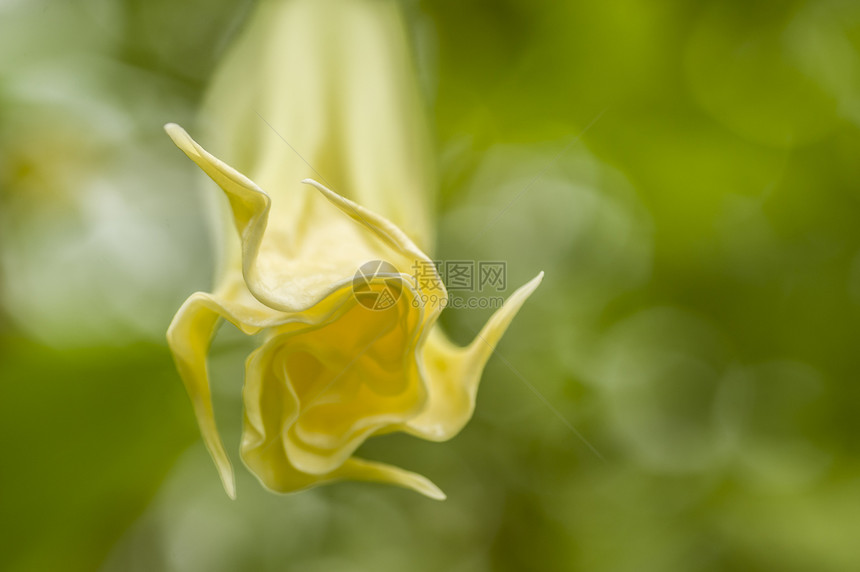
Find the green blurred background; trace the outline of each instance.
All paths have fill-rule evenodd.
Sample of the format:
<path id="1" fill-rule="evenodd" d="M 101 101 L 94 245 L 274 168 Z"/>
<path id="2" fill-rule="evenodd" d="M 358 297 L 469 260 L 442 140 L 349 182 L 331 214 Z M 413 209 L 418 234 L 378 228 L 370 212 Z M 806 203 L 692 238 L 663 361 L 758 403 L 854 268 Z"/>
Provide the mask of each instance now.
<path id="1" fill-rule="evenodd" d="M 520 313 L 485 372 L 474 419 L 457 439 L 442 445 L 394 435 L 370 441 L 360 453 L 424 473 L 449 494 L 446 503 L 380 485 L 344 483 L 284 497 L 266 494 L 244 468 L 238 468 L 239 500 L 229 502 L 198 436 L 192 412 L 162 337 L 173 313 L 192 290 L 209 289 L 213 264 L 200 175 L 161 131 L 168 120 L 192 126 L 210 74 L 253 7 L 251 1 L 1 0 L 0 5 L 0 545 L 1 570 L 212 571 L 246 570 L 373 571 L 571 570 L 602 571 L 777 570 L 860 571 L 860 352 L 855 350 L 860 325 L 860 3 L 849 0 L 791 1 L 619 0 L 605 3 L 510 0 L 403 2 L 433 123 L 440 178 L 437 259 L 506 260 L 510 287 L 545 269 L 546 281 Z M 219 420 L 230 452 L 237 451 L 243 359 L 253 344 L 226 326 L 214 343 L 211 361 Z M 442 321 L 457 342 L 469 341 L 489 311 L 448 311 Z"/>

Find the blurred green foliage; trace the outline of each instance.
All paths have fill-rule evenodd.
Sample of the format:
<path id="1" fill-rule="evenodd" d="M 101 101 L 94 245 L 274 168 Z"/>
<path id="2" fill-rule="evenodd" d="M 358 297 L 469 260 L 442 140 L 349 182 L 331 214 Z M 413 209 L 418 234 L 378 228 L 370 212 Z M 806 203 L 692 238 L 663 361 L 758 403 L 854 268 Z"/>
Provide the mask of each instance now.
<path id="1" fill-rule="evenodd" d="M 445 504 L 381 486 L 347 483 L 280 498 L 266 493 L 240 468 L 238 501 L 228 501 L 196 435 L 192 413 L 161 337 L 173 311 L 193 289 L 207 289 L 211 266 L 197 174 L 160 131 L 166 121 L 191 121 L 211 73 L 253 2 L 8 1 L 0 3 L 0 287 L 3 303 L 0 343 L 0 535 L 0 568 L 11 570 L 326 570 L 860 570 L 855 540 L 860 534 L 860 355 L 854 350 L 860 323 L 860 4 L 848 0 L 772 1 L 527 2 L 523 0 L 404 2 L 435 127 L 440 179 L 437 258 L 507 261 L 509 286 L 546 270 L 546 281 L 522 312 L 486 370 L 474 421 L 452 442 L 439 446 L 395 435 L 367 444 L 361 453 L 425 473 L 449 494 Z M 241 412 L 237 389 L 248 344 L 226 327 L 213 348 L 216 406 L 231 452 L 236 450 Z M 444 326 L 460 342 L 471 339 L 487 313 L 447 311 Z"/>

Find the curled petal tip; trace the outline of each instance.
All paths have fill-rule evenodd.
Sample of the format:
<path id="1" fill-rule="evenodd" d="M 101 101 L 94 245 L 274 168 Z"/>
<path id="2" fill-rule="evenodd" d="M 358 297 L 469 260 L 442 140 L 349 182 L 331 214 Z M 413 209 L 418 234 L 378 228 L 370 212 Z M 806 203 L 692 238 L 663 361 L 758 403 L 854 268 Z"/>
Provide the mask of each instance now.
<path id="1" fill-rule="evenodd" d="M 537 288 L 541 284 L 544 277 L 544 272 L 540 271 L 537 276 L 530 281 L 522 287 L 521 286 L 520 290 L 526 298 L 532 294 Z"/>
<path id="2" fill-rule="evenodd" d="M 435 488 L 435 490 L 428 490 L 424 492 L 425 496 L 434 500 L 443 501 L 447 499 L 446 495 L 441 489 Z"/>
<path id="3" fill-rule="evenodd" d="M 339 208 L 343 208 L 342 203 L 352 203 L 336 192 L 328 188 L 328 187 L 316 180 L 311 178 L 306 178 L 301 181 L 304 184 L 310 185 L 314 187 L 325 197 L 330 201 L 334 202 Z"/>
<path id="4" fill-rule="evenodd" d="M 485 364 L 514 317 L 525 302 L 541 283 L 544 273 L 540 272 L 536 277 L 515 291 L 491 317 L 469 346 L 459 349 L 439 335 L 430 336 L 423 349 L 423 362 L 428 386 L 431 390 L 428 407 L 405 426 L 406 431 L 428 440 L 441 441 L 450 439 L 464 427 L 473 414 L 477 390 Z"/>
<path id="5" fill-rule="evenodd" d="M 422 475 L 393 466 L 385 464 L 352 457 L 343 467 L 340 471 L 340 477 L 379 482 L 397 485 L 414 491 L 434 500 L 445 500 L 447 495 L 431 481 Z"/>
<path id="6" fill-rule="evenodd" d="M 506 304 L 507 305 L 515 306 L 514 312 L 516 312 L 522 304 L 537 288 L 541 283 L 544 276 L 544 272 L 540 271 L 537 276 L 522 286 L 513 293 Z"/>
<path id="7" fill-rule="evenodd" d="M 164 125 L 164 130 L 174 143 L 178 147 L 187 154 L 195 145 L 195 143 L 187 131 L 178 124 L 170 122 Z"/>
<path id="8" fill-rule="evenodd" d="M 444 501 L 447 497 L 443 491 L 431 481 L 423 476 L 412 473 L 404 477 L 400 483 L 395 483 L 405 487 L 409 488 L 433 500 Z"/>
<path id="9" fill-rule="evenodd" d="M 237 497 L 236 492 L 236 487 L 234 479 L 231 474 L 231 477 L 222 481 L 225 491 L 230 499 L 235 501 Z"/>
<path id="10" fill-rule="evenodd" d="M 181 138 L 188 137 L 187 133 L 181 126 L 176 123 L 169 122 L 164 125 L 164 130 L 172 140 L 177 141 L 177 138 Z"/>

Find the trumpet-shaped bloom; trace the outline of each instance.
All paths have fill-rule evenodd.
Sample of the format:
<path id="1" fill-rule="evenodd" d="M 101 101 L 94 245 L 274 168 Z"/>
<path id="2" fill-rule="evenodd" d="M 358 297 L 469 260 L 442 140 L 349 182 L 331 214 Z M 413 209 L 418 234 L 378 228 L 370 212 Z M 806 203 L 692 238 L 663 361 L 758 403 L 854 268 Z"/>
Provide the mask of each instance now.
<path id="1" fill-rule="evenodd" d="M 229 495 L 235 497 L 234 473 L 216 427 L 206 362 L 209 345 L 220 320 L 226 319 L 248 335 L 262 332 L 262 344 L 248 357 L 243 390 L 244 420 L 240 452 L 245 465 L 272 491 L 288 492 L 339 479 L 381 481 L 410 488 L 436 499 L 445 495 L 423 476 L 395 467 L 354 457 L 355 450 L 370 436 L 399 431 L 439 442 L 455 436 L 470 419 L 483 367 L 516 312 L 540 282 L 542 274 L 515 292 L 491 318 L 471 344 L 461 348 L 448 341 L 436 323 L 447 293 L 424 249 L 431 239 L 425 208 L 433 185 L 424 124 L 396 4 L 355 0 L 263 2 L 215 81 L 208 107 L 215 127 L 221 126 L 220 143 L 247 171 L 251 179 L 206 151 L 175 123 L 165 127 L 172 140 L 223 190 L 235 232 L 227 234 L 221 272 L 214 291 L 193 293 L 178 311 L 168 331 L 168 342 L 193 404 L 203 438 Z M 317 165 L 351 200 L 305 175 Z M 370 261 L 386 261 L 375 273 L 355 275 L 357 270 Z M 418 267 L 432 274 L 418 282 L 411 274 Z M 292 147 L 308 150 L 307 163 Z M 298 146 L 281 139 L 279 133 L 287 133 Z M 278 69 L 282 77 L 263 74 Z M 249 131 L 261 141 L 248 140 Z"/>

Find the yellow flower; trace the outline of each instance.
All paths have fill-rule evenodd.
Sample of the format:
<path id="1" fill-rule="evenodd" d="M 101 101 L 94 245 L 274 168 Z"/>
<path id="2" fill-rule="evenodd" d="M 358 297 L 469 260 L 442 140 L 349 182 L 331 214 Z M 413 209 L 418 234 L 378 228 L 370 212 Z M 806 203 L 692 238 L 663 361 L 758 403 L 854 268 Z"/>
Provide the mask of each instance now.
<path id="1" fill-rule="evenodd" d="M 235 498 L 234 474 L 216 427 L 206 364 L 207 350 L 220 318 L 228 320 L 247 335 L 263 332 L 263 343 L 248 357 L 243 391 L 244 423 L 240 453 L 245 464 L 268 489 L 284 493 L 339 479 L 381 481 L 408 487 L 436 499 L 445 495 L 426 478 L 396 467 L 355 458 L 352 453 L 370 436 L 399 431 L 439 442 L 457 434 L 471 417 L 482 369 L 512 318 L 541 280 L 542 274 L 515 292 L 491 318 L 472 344 L 462 348 L 449 342 L 436 323 L 447 295 L 430 259 L 410 236 L 427 245 L 430 234 L 425 208 L 432 183 L 417 89 L 404 52 L 406 39 L 395 3 L 345 0 L 263 2 L 215 81 L 208 108 L 226 149 L 237 157 L 254 181 L 205 151 L 177 124 L 165 126 L 172 140 L 224 191 L 237 233 L 227 241 L 221 274 L 213 293 L 193 293 L 178 311 L 168 331 L 168 342 L 193 404 L 204 441 L 215 462 L 227 493 Z M 345 194 L 375 206 L 373 211 L 304 176 L 317 165 Z M 284 141 L 261 135 L 259 124 L 289 135 L 292 146 L 308 152 L 308 165 Z M 378 273 L 355 273 L 373 261 L 386 261 Z M 428 280 L 416 280 L 412 273 L 418 267 L 431 272 Z M 250 142 L 248 132 L 268 141 Z M 408 233 L 378 211 L 406 226 Z M 277 68 L 281 76 L 262 73 Z"/>

